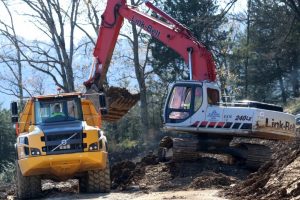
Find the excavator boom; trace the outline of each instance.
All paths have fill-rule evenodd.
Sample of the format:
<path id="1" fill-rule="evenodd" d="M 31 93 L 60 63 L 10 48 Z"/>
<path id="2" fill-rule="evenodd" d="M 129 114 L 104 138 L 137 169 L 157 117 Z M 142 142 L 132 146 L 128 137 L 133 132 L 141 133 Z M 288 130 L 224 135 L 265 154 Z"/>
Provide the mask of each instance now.
<path id="1" fill-rule="evenodd" d="M 95 60 L 95 64 L 92 70 L 89 80 L 84 83 L 88 91 L 92 90 L 95 92 L 103 91 L 107 93 L 105 86 L 106 76 L 121 27 L 125 18 L 132 24 L 138 26 L 163 43 L 177 52 L 183 58 L 190 68 L 190 79 L 200 81 L 215 81 L 216 77 L 215 64 L 213 60 L 212 55 L 206 48 L 206 47 L 197 40 L 186 27 L 147 1 L 146 4 L 149 8 L 167 21 L 167 23 L 141 12 L 135 7 L 130 6 L 126 4 L 126 0 L 108 0 L 106 8 L 104 12 L 101 16 L 102 20 L 96 45 L 93 53 Z M 139 95 L 131 95 L 126 91 L 127 95 L 119 98 L 114 98 L 114 101 L 109 101 L 108 115 L 112 115 L 108 119 L 116 119 L 113 121 L 120 119 L 133 105 L 138 101 Z M 119 92 L 115 89 L 114 97 Z M 114 104 L 114 108 L 109 106 Z M 113 99 L 108 96 L 108 99 Z"/>
<path id="2" fill-rule="evenodd" d="M 126 0 L 108 0 L 106 9 L 101 17 L 102 21 L 93 55 L 96 60 L 96 67 L 92 75 L 89 80 L 84 83 L 88 87 L 98 79 L 97 83 L 100 88 L 103 86 L 111 59 L 112 55 L 124 18 L 128 20 L 132 24 L 137 25 L 149 33 L 149 34 L 177 52 L 184 59 L 187 64 L 191 63 L 192 80 L 205 81 L 203 80 L 216 81 L 216 68 L 211 54 L 204 45 L 199 42 L 191 33 L 188 28 L 178 22 L 170 16 L 156 7 L 147 0 L 146 5 L 156 13 L 169 22 L 167 23 L 139 11 L 137 9 L 126 4 Z M 189 52 L 191 52 L 191 57 L 189 57 Z"/>

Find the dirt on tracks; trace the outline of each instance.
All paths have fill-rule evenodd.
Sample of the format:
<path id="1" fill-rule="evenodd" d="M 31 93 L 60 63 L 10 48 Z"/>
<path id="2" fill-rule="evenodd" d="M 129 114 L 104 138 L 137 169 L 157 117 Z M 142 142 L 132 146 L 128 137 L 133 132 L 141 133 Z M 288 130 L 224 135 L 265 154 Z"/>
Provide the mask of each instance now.
<path id="1" fill-rule="evenodd" d="M 239 199 L 266 199 L 270 200 L 274 199 L 300 199 L 300 144 L 299 140 L 283 143 L 279 143 L 273 148 L 276 150 L 271 160 L 261 167 L 256 173 L 250 174 L 248 178 L 244 181 L 226 190 L 225 193 L 228 198 Z"/>

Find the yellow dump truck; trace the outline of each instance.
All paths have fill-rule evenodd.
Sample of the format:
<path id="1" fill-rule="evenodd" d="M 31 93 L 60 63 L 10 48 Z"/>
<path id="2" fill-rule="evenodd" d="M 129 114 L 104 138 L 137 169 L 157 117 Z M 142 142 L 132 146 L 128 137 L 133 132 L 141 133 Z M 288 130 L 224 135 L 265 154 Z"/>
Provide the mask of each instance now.
<path id="1" fill-rule="evenodd" d="M 57 181 L 63 181 L 72 178 L 79 180 L 79 184 L 80 192 L 109 192 L 111 183 L 107 148 L 107 140 L 101 128 L 101 113 L 97 113 L 93 103 L 80 93 L 64 93 L 55 95 L 41 96 L 34 97 L 28 100 L 23 110 L 19 116 L 16 102 L 11 103 L 12 117 L 12 121 L 15 125 L 17 134 L 16 148 L 17 154 L 16 164 L 17 176 L 17 193 L 19 198 L 24 199 L 36 198 L 41 195 L 41 179 L 51 179 Z M 105 105 L 104 98 L 99 97 L 100 105 Z"/>

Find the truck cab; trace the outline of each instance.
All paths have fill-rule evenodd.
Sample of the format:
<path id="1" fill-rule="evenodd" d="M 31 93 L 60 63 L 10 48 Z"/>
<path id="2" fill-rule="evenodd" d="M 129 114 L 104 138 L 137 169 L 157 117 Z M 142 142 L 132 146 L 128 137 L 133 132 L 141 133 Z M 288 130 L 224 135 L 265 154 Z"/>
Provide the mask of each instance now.
<path id="1" fill-rule="evenodd" d="M 16 162 L 17 174 L 17 187 L 19 199 L 34 198 L 41 195 L 41 179 L 52 179 L 56 181 L 63 181 L 72 178 L 79 179 L 80 189 L 81 192 L 108 192 L 110 188 L 109 166 L 107 150 L 107 141 L 103 131 L 101 129 L 101 113 L 97 112 L 92 102 L 80 93 L 64 93 L 64 94 L 41 96 L 33 97 L 27 101 L 23 110 L 18 117 L 17 108 L 15 103 L 12 104 L 12 119 L 16 126 L 17 138 L 16 144 L 17 158 Z"/>

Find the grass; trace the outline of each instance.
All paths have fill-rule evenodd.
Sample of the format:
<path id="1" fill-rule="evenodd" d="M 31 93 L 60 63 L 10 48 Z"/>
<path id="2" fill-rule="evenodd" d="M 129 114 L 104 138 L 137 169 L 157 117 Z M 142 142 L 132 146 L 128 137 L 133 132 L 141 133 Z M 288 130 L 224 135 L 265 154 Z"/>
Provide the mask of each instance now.
<path id="1" fill-rule="evenodd" d="M 0 174 L 0 183 L 13 183 L 15 180 L 16 171 L 15 164 L 11 162 L 6 162 L 1 164 L 3 169 L 1 173 Z"/>

